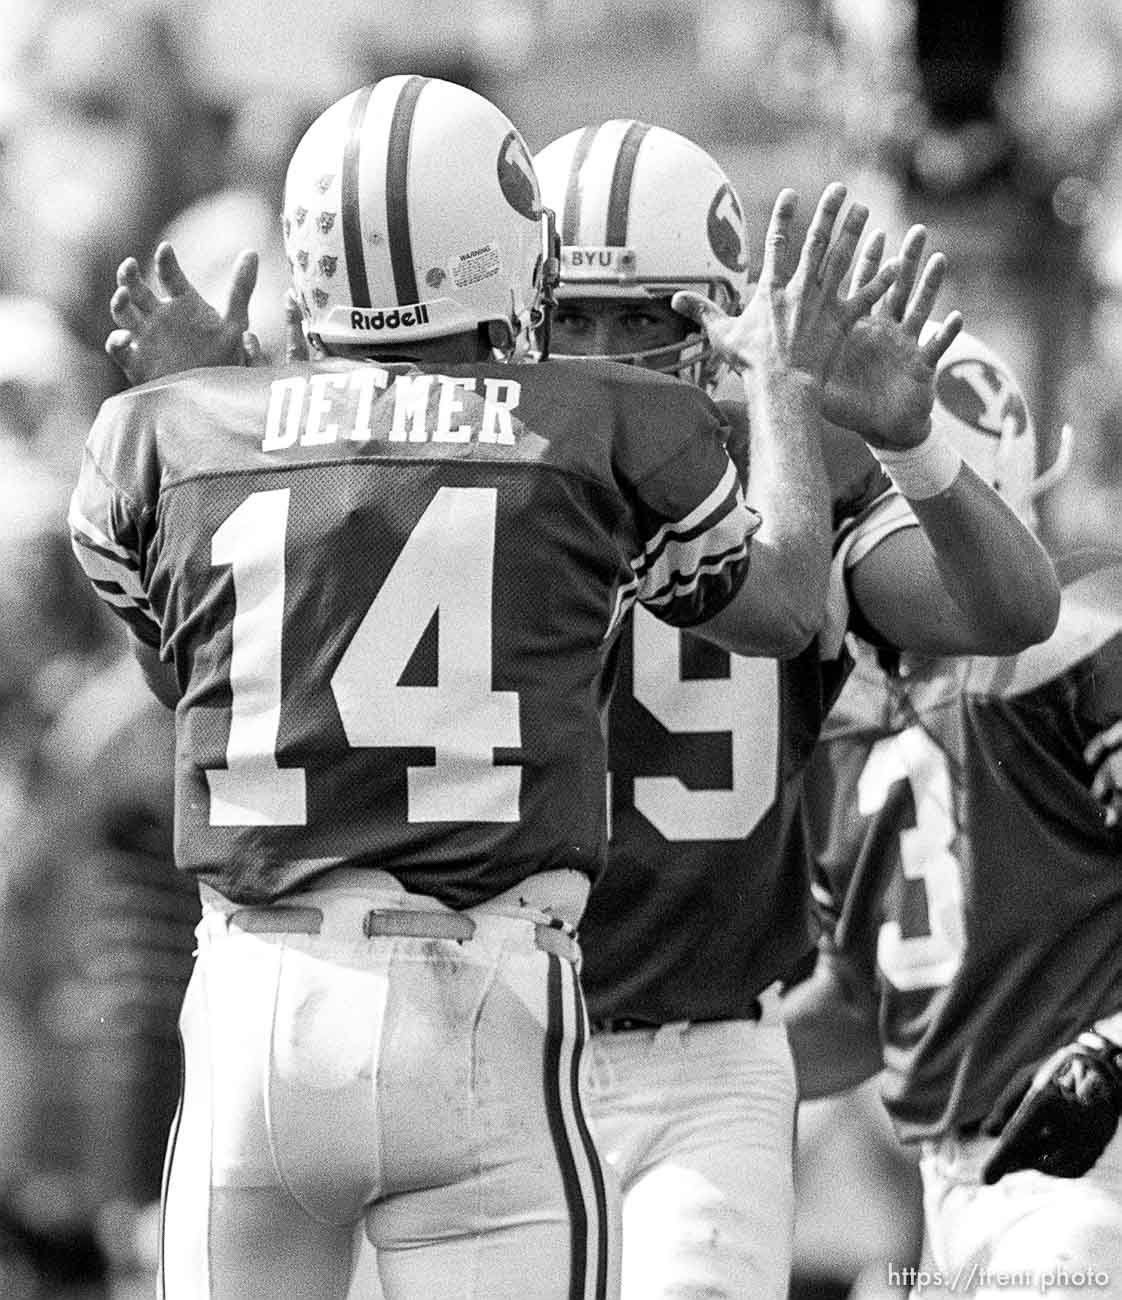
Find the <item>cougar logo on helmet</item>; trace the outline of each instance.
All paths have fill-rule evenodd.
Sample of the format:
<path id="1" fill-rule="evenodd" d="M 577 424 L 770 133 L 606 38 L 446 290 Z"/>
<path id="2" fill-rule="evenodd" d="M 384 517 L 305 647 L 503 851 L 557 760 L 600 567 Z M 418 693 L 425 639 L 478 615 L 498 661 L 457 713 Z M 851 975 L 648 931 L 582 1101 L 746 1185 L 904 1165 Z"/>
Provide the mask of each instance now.
<path id="1" fill-rule="evenodd" d="M 715 194 L 708 211 L 707 226 L 709 241 L 714 252 L 721 263 L 732 271 L 743 272 L 747 267 L 747 256 L 743 235 L 743 215 L 732 185 L 725 182 Z"/>
<path id="2" fill-rule="evenodd" d="M 932 427 L 950 440 L 970 467 L 1011 505 L 1031 527 L 1035 522 L 1034 500 L 1064 473 L 1070 456 L 1071 430 L 1065 426 L 1055 458 L 1043 474 L 1037 471 L 1037 435 L 1031 410 L 1012 366 L 996 351 L 965 330 L 959 334 L 936 366 L 936 398 L 932 411 Z M 934 326 L 930 322 L 920 340 L 929 337 Z"/>
<path id="3" fill-rule="evenodd" d="M 936 386 L 937 400 L 956 418 L 982 432 L 998 438 L 1004 435 L 1020 436 L 1028 430 L 1029 418 L 1024 398 L 1010 376 L 988 361 L 971 356 L 952 362 L 938 374 Z"/>
<path id="4" fill-rule="evenodd" d="M 502 192 L 515 211 L 529 220 L 537 220 L 541 215 L 541 199 L 538 184 L 527 148 L 518 132 L 513 129 L 507 136 L 500 149 L 498 160 L 498 178 Z"/>

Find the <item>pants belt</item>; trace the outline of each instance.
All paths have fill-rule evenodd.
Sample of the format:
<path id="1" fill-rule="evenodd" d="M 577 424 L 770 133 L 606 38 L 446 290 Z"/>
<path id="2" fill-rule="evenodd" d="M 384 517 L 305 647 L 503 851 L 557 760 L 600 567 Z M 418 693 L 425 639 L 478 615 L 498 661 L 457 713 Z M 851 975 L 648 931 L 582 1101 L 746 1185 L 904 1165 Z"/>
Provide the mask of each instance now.
<path id="1" fill-rule="evenodd" d="M 441 939 L 465 942 L 473 939 L 477 926 L 471 917 L 452 911 L 393 909 L 371 909 L 362 917 L 361 932 L 365 939 L 384 936 Z M 318 907 L 277 905 L 268 907 L 238 909 L 229 916 L 228 925 L 249 933 L 279 933 L 312 935 L 320 933 L 324 915 Z M 575 957 L 576 941 L 571 928 L 560 922 L 552 923 L 528 922 L 533 925 L 536 945 L 541 950 L 571 960 Z"/>
<path id="2" fill-rule="evenodd" d="M 638 1031 L 656 1031 L 664 1027 L 666 1023 L 683 1023 L 679 1021 L 663 1022 L 634 1017 L 618 1017 L 614 1018 L 594 1018 L 590 1020 L 590 1028 L 593 1033 L 612 1033 Z M 762 1017 L 763 1012 L 761 1002 L 756 998 L 743 1014 L 733 1017 L 701 1017 L 684 1023 L 697 1024 L 740 1019 L 758 1022 Z"/>

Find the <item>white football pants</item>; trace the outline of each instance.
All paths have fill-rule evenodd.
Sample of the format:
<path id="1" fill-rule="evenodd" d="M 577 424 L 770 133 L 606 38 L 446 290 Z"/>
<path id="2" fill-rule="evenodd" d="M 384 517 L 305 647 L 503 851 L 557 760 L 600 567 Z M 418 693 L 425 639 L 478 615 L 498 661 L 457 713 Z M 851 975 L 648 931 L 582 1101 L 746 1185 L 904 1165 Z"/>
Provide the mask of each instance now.
<path id="1" fill-rule="evenodd" d="M 762 996 L 762 1020 L 671 1024 L 658 1029 L 594 1033 L 586 1052 L 589 1104 L 596 1141 L 619 1181 L 624 1198 L 622 1300 L 784 1300 L 788 1290 L 794 1227 L 793 1147 L 796 1088 L 792 1059 L 774 991 Z"/>
<path id="2" fill-rule="evenodd" d="M 408 915 L 441 905 L 406 892 L 330 889 L 293 897 L 290 932 L 269 930 L 281 908 L 208 910 L 198 928 L 199 951 L 180 1020 L 186 1069 L 181 1104 L 169 1146 L 161 1257 L 161 1298 L 173 1300 L 325 1300 L 346 1296 L 363 1230 L 374 1245 L 385 1300 L 611 1300 L 618 1292 L 618 1202 L 591 1140 L 578 1081 L 586 1022 L 575 966 L 576 942 L 537 910 L 507 916 L 479 908 L 440 915 L 471 922 L 471 938 L 369 933 L 371 911 Z M 317 913 L 316 933 L 300 928 Z"/>

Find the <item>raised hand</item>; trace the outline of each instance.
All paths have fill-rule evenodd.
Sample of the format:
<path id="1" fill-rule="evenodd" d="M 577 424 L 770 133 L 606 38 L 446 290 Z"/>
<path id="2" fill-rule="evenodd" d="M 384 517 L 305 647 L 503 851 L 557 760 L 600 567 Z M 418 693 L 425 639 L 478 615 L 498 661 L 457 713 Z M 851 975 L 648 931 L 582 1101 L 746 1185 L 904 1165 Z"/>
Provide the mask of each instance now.
<path id="1" fill-rule="evenodd" d="M 144 282 L 136 258 L 124 259 L 117 272 L 117 286 L 110 303 L 110 313 L 117 328 L 106 337 L 106 351 L 133 385 L 196 367 L 252 364 L 260 355 L 259 343 L 248 330 L 248 304 L 256 283 L 258 260 L 256 252 L 244 251 L 235 259 L 227 303 L 222 315 L 203 298 L 183 273 L 171 245 L 165 241 L 157 247 L 154 260 L 158 294 Z"/>
<path id="2" fill-rule="evenodd" d="M 840 292 L 868 217 L 867 209 L 856 203 L 847 211 L 835 238 L 834 233 L 846 196 L 845 187 L 835 182 L 822 193 L 796 264 L 792 265 L 791 228 L 799 201 L 794 190 L 784 189 L 776 199 L 766 237 L 762 272 L 753 295 L 741 314 L 733 318 L 700 294 L 682 291 L 673 296 L 671 307 L 702 325 L 716 354 L 738 373 L 753 372 L 758 376 L 779 372 L 799 372 L 822 384 L 853 324 L 869 312 L 894 281 L 898 268 L 891 262 L 876 268 L 846 296 Z"/>
<path id="3" fill-rule="evenodd" d="M 848 332 L 826 382 L 824 415 L 833 423 L 856 430 L 874 447 L 903 448 L 919 443 L 927 435 L 935 388 L 935 370 L 938 362 L 962 328 L 962 314 L 953 311 L 940 325 L 928 321 L 946 274 L 946 258 L 935 252 L 921 267 L 927 232 L 920 224 L 908 231 L 900 247 L 898 277 L 873 311 L 860 314 Z M 875 282 L 884 249 L 884 234 L 873 232 L 855 265 L 850 294 L 860 296 L 868 284 Z"/>

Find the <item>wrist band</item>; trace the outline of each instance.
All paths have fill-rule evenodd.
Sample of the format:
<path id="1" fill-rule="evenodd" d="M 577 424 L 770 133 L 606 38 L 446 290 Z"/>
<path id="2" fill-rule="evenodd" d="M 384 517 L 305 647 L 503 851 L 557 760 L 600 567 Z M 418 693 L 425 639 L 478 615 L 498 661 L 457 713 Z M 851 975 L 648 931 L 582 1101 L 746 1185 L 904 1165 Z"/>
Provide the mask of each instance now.
<path id="1" fill-rule="evenodd" d="M 891 477 L 902 494 L 909 499 L 922 499 L 942 493 L 953 483 L 963 463 L 961 455 L 945 435 L 931 432 L 921 443 L 905 449 L 872 448 L 874 454 Z"/>

